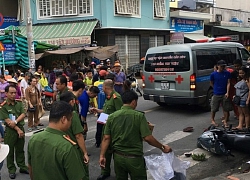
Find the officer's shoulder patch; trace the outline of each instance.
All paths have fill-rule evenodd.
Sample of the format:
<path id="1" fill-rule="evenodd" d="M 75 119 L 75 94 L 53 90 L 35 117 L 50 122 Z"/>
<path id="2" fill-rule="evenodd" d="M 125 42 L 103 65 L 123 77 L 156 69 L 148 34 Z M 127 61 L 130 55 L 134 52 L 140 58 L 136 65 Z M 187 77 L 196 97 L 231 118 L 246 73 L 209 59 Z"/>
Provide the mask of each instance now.
<path id="1" fill-rule="evenodd" d="M 73 145 L 76 145 L 77 143 L 70 139 L 71 138 L 67 135 L 63 135 L 63 137 Z"/>
<path id="2" fill-rule="evenodd" d="M 6 100 L 4 101 L 0 104 L 1 107 L 5 105 L 7 102 Z"/>
<path id="3" fill-rule="evenodd" d="M 114 92 L 113 97 L 115 100 L 117 97 L 117 96 Z"/>

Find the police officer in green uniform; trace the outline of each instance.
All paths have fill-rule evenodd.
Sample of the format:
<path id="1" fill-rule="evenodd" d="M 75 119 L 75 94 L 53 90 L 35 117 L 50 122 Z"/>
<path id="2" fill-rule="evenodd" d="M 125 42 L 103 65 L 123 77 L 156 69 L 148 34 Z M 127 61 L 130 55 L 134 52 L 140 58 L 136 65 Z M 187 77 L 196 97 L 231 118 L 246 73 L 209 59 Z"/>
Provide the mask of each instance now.
<path id="1" fill-rule="evenodd" d="M 25 139 L 24 124 L 26 123 L 24 122 L 25 114 L 24 110 L 21 100 L 20 102 L 15 100 L 16 92 L 17 94 L 16 89 L 14 85 L 10 85 L 5 88 L 5 91 L 7 99 L 1 104 L 0 115 L 0 119 L 4 119 L 6 125 L 4 143 L 9 145 L 10 150 L 8 155 L 7 158 L 7 166 L 9 173 L 9 177 L 14 180 L 16 176 L 15 171 L 16 173 L 16 167 L 14 161 L 14 157 L 15 157 L 17 165 L 20 169 L 19 172 L 22 173 L 29 174 L 28 169 L 25 163 L 24 147 Z"/>
<path id="2" fill-rule="evenodd" d="M 114 152 L 114 166 L 117 180 L 123 180 L 128 179 L 128 173 L 132 180 L 147 180 L 147 176 L 145 164 L 143 156 L 143 140 L 144 140 L 151 145 L 156 147 L 167 153 L 171 151 L 171 149 L 168 145 L 164 145 L 159 142 L 152 136 L 146 119 L 144 113 L 133 110 L 137 107 L 138 96 L 133 90 L 127 91 L 122 94 L 122 100 L 124 104 L 121 109 L 115 112 L 109 116 L 104 131 L 104 136 L 103 138 L 99 162 L 101 167 L 105 167 L 106 165 L 105 153 L 109 146 L 110 143 Z"/>
<path id="3" fill-rule="evenodd" d="M 74 95 L 75 99 L 75 103 L 73 107 L 74 111 L 76 111 L 79 115 L 79 104 L 78 97 L 80 97 L 85 89 L 85 85 L 82 80 L 75 80 L 74 82 L 73 80 L 72 86 L 73 90 L 72 92 Z"/>
<path id="4" fill-rule="evenodd" d="M 70 104 L 73 108 L 73 114 L 71 126 L 68 130 L 67 133 L 74 142 L 77 142 L 79 157 L 82 161 L 85 171 L 85 175 L 84 179 L 87 180 L 89 179 L 89 172 L 88 167 L 89 159 L 87 151 L 85 144 L 85 141 L 83 135 L 84 130 L 81 124 L 81 122 L 78 114 L 75 110 L 74 112 L 75 97 L 73 93 L 69 91 L 62 93 L 60 97 L 60 101 L 63 101 Z"/>
<path id="5" fill-rule="evenodd" d="M 45 131 L 34 134 L 31 138 L 28 145 L 28 159 L 30 175 L 31 179 L 36 180 L 78 180 L 85 179 L 84 169 L 83 164 L 80 159 L 76 144 L 65 132 L 71 127 L 72 115 L 73 109 L 71 105 L 65 102 L 60 101 L 58 102 L 53 102 L 49 117 L 49 124 Z"/>
<path id="6" fill-rule="evenodd" d="M 102 110 L 95 108 L 94 108 L 90 110 L 96 113 L 103 113 L 101 112 L 108 114 L 108 115 L 113 113 L 121 108 L 123 104 L 120 94 L 115 91 L 114 88 L 114 82 L 110 79 L 106 79 L 103 84 L 103 90 L 106 95 L 106 99 Z M 103 180 L 109 177 L 110 175 L 110 167 L 112 155 L 112 150 L 110 146 L 105 155 L 106 159 L 106 164 L 105 168 L 102 168 L 101 173 L 101 175 L 96 179 L 99 180 Z M 105 129 L 105 126 L 102 128 Z"/>
<path id="7" fill-rule="evenodd" d="M 67 86 L 67 78 L 63 75 L 61 75 L 57 77 L 55 81 L 57 90 L 56 99 L 56 101 L 60 101 L 60 95 L 64 92 L 70 91 L 69 90 Z"/>

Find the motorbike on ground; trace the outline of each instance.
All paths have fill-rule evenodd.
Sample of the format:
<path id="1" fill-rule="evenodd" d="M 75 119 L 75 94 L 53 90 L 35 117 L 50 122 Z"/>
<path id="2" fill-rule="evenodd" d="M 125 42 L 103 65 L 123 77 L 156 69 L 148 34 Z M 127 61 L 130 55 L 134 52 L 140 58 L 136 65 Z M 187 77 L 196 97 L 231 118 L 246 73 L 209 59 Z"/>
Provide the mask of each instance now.
<path id="1" fill-rule="evenodd" d="M 45 88 L 43 92 L 42 90 L 42 102 L 44 109 L 49 111 L 51 110 L 51 106 L 53 102 L 53 91 L 54 90 Z"/>
<path id="2" fill-rule="evenodd" d="M 197 147 L 202 148 L 210 152 L 220 155 L 227 155 L 225 156 L 232 155 L 231 150 L 233 149 L 249 153 L 250 149 L 250 133 L 249 129 L 244 130 L 246 131 L 238 130 L 233 130 L 232 128 L 232 124 L 228 129 L 226 128 L 220 129 L 213 126 L 210 126 L 197 140 Z"/>
<path id="3" fill-rule="evenodd" d="M 138 93 L 141 97 L 142 95 L 142 90 L 140 86 L 136 77 L 135 76 L 135 72 L 134 71 L 128 75 L 127 76 L 126 78 L 131 82 L 131 89 Z"/>

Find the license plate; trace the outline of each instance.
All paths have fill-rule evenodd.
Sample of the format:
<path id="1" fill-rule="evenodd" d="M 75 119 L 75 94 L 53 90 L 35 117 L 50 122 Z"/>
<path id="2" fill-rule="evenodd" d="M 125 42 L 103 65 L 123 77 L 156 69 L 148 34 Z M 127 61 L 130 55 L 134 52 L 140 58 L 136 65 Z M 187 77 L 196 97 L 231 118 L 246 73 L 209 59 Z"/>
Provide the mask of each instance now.
<path id="1" fill-rule="evenodd" d="M 170 88 L 170 84 L 168 83 L 161 83 L 161 89 L 168 90 Z"/>

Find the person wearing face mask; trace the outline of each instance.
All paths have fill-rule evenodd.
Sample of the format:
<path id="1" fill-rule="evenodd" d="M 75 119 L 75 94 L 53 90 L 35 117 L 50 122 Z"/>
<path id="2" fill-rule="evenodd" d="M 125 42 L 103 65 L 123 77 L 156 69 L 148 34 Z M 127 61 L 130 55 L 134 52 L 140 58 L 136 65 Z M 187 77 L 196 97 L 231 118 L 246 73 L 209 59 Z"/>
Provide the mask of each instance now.
<path id="1" fill-rule="evenodd" d="M 13 76 L 9 75 L 9 71 L 7 70 L 8 69 L 4 70 L 4 76 L 6 80 L 9 79 L 13 78 L 11 77 Z"/>

